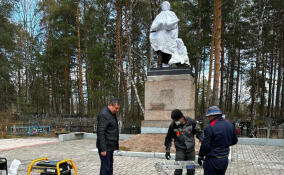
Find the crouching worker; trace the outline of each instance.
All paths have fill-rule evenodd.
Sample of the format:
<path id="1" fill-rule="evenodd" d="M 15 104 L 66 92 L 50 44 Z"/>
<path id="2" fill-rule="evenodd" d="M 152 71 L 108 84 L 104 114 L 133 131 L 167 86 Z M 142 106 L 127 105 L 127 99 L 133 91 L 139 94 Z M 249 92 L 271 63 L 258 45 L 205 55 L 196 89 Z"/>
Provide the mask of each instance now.
<path id="1" fill-rule="evenodd" d="M 176 150 L 176 161 L 194 161 L 195 159 L 195 140 L 194 135 L 196 135 L 200 142 L 203 140 L 203 132 L 201 131 L 199 126 L 196 121 L 188 117 L 184 117 L 183 113 L 178 109 L 176 109 L 172 111 L 171 116 L 172 120 L 173 120 L 169 127 L 167 135 L 165 139 L 165 143 L 166 151 L 165 157 L 169 160 L 171 158 L 170 154 L 170 150 L 172 142 L 172 139 L 174 139 L 175 146 Z M 194 175 L 195 171 L 194 169 L 187 169 L 187 175 Z M 176 169 L 174 175 L 182 175 L 182 169 Z"/>
<path id="2" fill-rule="evenodd" d="M 203 167 L 204 169 L 204 175 L 225 175 L 226 170 L 228 165 L 229 147 L 237 143 L 238 139 L 235 132 L 235 129 L 232 123 L 222 118 L 222 112 L 217 106 L 209 107 L 206 116 L 208 118 L 209 122 L 204 131 L 204 138 L 200 148 L 198 162 L 201 166 L 204 159 Z M 205 161 L 204 158 L 205 156 Z"/>

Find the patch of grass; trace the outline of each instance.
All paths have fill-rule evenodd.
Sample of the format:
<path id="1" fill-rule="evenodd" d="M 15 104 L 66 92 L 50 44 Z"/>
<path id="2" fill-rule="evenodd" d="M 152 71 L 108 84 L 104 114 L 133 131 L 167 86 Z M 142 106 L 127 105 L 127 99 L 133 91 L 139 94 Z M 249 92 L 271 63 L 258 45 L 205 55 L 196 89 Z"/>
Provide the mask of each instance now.
<path id="1" fill-rule="evenodd" d="M 25 135 L 24 136 L 10 135 L 6 134 L 8 135 L 1 135 L 0 133 L 0 139 L 6 139 L 21 138 L 32 138 L 30 137 L 34 138 L 39 137 L 50 138 L 54 138 L 57 137 L 49 134 L 42 134 L 29 136 Z"/>
<path id="2" fill-rule="evenodd" d="M 153 152 L 153 150 L 148 148 L 147 148 L 142 151 L 144 152 Z"/>
<path id="3" fill-rule="evenodd" d="M 120 146 L 119 149 L 119 150 L 126 151 L 130 151 L 130 148 L 124 146 Z"/>
<path id="4" fill-rule="evenodd" d="M 21 138 L 21 136 L 9 135 L 0 135 L 0 139 L 8 139 L 17 138 Z"/>

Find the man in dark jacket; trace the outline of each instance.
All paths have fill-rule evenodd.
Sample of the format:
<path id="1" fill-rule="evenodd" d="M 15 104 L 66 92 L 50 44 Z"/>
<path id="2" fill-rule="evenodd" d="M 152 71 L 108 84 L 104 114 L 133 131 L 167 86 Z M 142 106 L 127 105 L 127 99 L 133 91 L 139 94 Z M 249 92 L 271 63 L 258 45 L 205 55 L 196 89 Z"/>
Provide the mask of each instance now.
<path id="1" fill-rule="evenodd" d="M 203 167 L 204 169 L 204 175 L 224 175 L 226 171 L 228 164 L 228 158 L 230 149 L 229 147 L 237 143 L 238 141 L 233 124 L 226 120 L 222 118 L 222 111 L 216 106 L 210 106 L 206 114 L 210 122 L 206 127 L 204 131 L 204 138 L 200 148 L 198 162 L 201 166 L 204 159 Z M 205 156 L 205 161 L 204 158 Z"/>
<path id="2" fill-rule="evenodd" d="M 119 148 L 119 139 L 118 122 L 116 117 L 116 113 L 118 112 L 120 107 L 118 99 L 114 98 L 112 98 L 108 106 L 104 107 L 101 111 L 98 116 L 97 133 L 97 146 L 101 162 L 100 173 L 100 175 L 112 175 L 113 173 L 113 154 L 114 150 L 118 150 Z"/>
<path id="3" fill-rule="evenodd" d="M 195 159 L 195 142 L 194 135 L 196 134 L 200 142 L 203 138 L 203 134 L 195 120 L 192 119 L 188 117 L 184 117 L 183 113 L 178 109 L 174 109 L 171 114 L 171 117 L 173 121 L 170 125 L 168 131 L 165 141 L 166 152 L 165 156 L 168 160 L 171 158 L 170 153 L 170 148 L 172 143 L 172 139 L 174 139 L 175 146 L 176 150 L 176 161 L 194 161 Z M 188 169 L 187 171 L 187 175 L 194 175 L 195 171 L 194 169 Z M 182 173 L 182 169 L 177 169 L 174 174 L 177 175 L 181 175 Z"/>

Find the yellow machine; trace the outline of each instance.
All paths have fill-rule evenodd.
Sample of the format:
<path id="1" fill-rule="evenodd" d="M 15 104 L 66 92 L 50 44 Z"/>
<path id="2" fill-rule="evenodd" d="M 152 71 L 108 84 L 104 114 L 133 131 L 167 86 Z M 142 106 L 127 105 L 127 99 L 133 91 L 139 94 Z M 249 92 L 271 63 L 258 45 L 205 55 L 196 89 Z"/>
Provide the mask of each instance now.
<path id="1" fill-rule="evenodd" d="M 7 159 L 5 158 L 0 158 L 0 175 L 2 172 L 2 170 L 6 171 L 6 174 L 8 175 L 8 170 L 7 166 L 8 168 L 7 163 Z"/>
<path id="2" fill-rule="evenodd" d="M 37 159 L 32 161 L 29 167 L 27 175 L 30 175 L 32 171 L 33 170 L 34 170 L 41 175 L 70 175 L 72 174 L 71 171 L 73 168 L 75 175 L 77 175 L 77 170 L 73 160 L 69 159 L 64 160 L 60 161 L 49 161 L 48 158 L 44 157 L 43 158 Z"/>

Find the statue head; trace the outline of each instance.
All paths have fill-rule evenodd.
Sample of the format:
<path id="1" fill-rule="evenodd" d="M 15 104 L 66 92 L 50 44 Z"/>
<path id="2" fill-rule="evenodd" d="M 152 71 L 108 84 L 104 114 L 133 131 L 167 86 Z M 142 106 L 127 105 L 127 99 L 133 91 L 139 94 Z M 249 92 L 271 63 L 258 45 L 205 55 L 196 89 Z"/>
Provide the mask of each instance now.
<path id="1" fill-rule="evenodd" d="M 164 11 L 170 10 L 170 3 L 168 1 L 164 1 L 164 3 L 163 1 L 161 5 L 162 11 Z"/>

